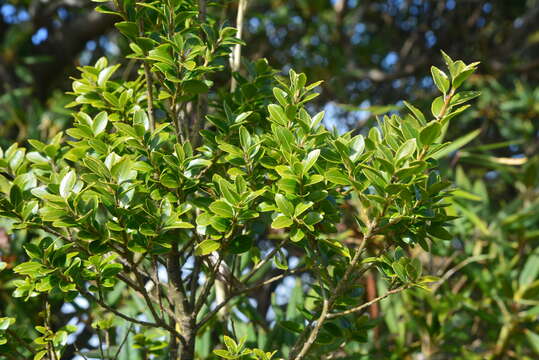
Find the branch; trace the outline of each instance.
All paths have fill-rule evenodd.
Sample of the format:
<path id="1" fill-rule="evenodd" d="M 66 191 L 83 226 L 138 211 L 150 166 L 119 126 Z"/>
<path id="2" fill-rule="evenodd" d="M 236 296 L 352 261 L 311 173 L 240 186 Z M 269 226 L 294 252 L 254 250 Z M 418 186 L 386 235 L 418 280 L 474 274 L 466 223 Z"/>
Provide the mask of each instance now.
<path id="1" fill-rule="evenodd" d="M 158 328 L 164 328 L 170 331 L 167 326 L 163 326 L 163 324 L 154 323 L 141 320 L 131 317 L 123 313 L 106 304 L 104 301 L 90 293 L 90 292 L 84 289 L 79 287 L 79 292 L 80 292 L 87 296 L 107 310 L 120 317 L 121 318 L 130 322 L 144 326 Z M 181 336 L 174 330 L 174 332 L 177 336 Z"/>
<path id="2" fill-rule="evenodd" d="M 464 260 L 452 268 L 448 270 L 432 288 L 433 293 L 437 291 L 441 286 L 444 283 L 455 273 L 469 264 L 475 262 L 491 259 L 494 258 L 490 255 L 484 254 L 483 255 L 479 255 L 468 258 Z"/>
<path id="3" fill-rule="evenodd" d="M 247 293 L 270 284 L 283 278 L 287 276 L 307 271 L 309 268 L 301 268 L 299 269 L 295 269 L 289 270 L 281 274 L 260 282 L 247 288 L 239 289 L 232 292 L 220 303 L 216 305 L 214 309 L 203 318 L 195 327 L 195 332 L 199 329 L 208 321 L 219 312 L 219 310 L 223 307 L 235 297 L 242 294 Z"/>
<path id="4" fill-rule="evenodd" d="M 265 257 L 265 259 L 256 264 L 253 268 L 241 281 L 242 283 L 246 283 L 255 275 L 258 270 L 264 266 L 267 262 L 271 260 L 278 251 L 283 247 L 287 240 L 286 238 L 285 238 Z"/>
<path id="5" fill-rule="evenodd" d="M 302 344 L 298 341 L 304 336 L 300 336 L 290 353 L 289 359 L 302 360 L 311 348 L 318 333 L 321 327 L 327 318 L 328 311 L 331 310 L 335 302 L 344 290 L 356 266 L 361 258 L 361 254 L 367 242 L 376 235 L 379 229 L 376 223 L 370 225 L 368 232 L 365 235 L 361 244 L 355 253 L 341 280 L 338 283 L 333 295 L 327 301 L 324 301 L 324 306 L 321 314 L 317 321 L 315 326 L 311 331 L 311 333 L 306 342 Z M 313 333 L 316 333 L 313 340 Z M 307 326 L 304 331 L 308 330 Z"/>
<path id="6" fill-rule="evenodd" d="M 402 286 L 398 288 L 393 289 L 384 294 L 356 307 L 340 312 L 328 314 L 327 319 L 332 319 L 361 311 L 366 308 L 367 308 L 373 304 L 377 303 L 391 295 L 401 292 L 413 286 L 408 284 Z"/>

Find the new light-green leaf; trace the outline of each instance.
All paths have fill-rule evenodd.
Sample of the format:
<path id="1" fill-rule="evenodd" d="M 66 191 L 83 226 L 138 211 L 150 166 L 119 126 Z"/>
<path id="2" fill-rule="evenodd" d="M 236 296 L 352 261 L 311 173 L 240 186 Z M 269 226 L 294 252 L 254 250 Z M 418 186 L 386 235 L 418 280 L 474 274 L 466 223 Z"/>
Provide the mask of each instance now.
<path id="1" fill-rule="evenodd" d="M 96 115 L 96 116 L 93 122 L 92 127 L 92 131 L 95 137 L 101 133 L 106 129 L 108 122 L 108 117 L 107 112 L 103 111 Z"/>
<path id="2" fill-rule="evenodd" d="M 275 197 L 275 201 L 277 206 L 282 213 L 289 217 L 293 216 L 294 212 L 294 207 L 291 202 L 287 200 L 285 196 L 281 194 L 276 194 Z"/>
<path id="3" fill-rule="evenodd" d="M 210 253 L 219 249 L 221 245 L 219 242 L 212 240 L 205 240 L 197 245 L 196 247 L 195 254 L 199 256 L 204 256 L 210 254 Z"/>
<path id="4" fill-rule="evenodd" d="M 268 106 L 268 110 L 270 115 L 270 120 L 280 125 L 285 126 L 288 124 L 288 118 L 287 118 L 285 113 L 281 106 L 275 104 L 271 104 Z"/>
<path id="5" fill-rule="evenodd" d="M 307 173 L 311 167 L 315 164 L 320 154 L 320 150 L 316 148 L 316 150 L 311 151 L 303 161 L 303 169 L 304 173 Z"/>
<path id="6" fill-rule="evenodd" d="M 450 82 L 448 76 L 441 70 L 434 66 L 433 67 L 432 65 L 431 70 L 432 77 L 436 86 L 437 86 L 439 90 L 445 94 L 449 90 L 450 86 Z"/>
<path id="7" fill-rule="evenodd" d="M 76 176 L 75 171 L 71 170 L 64 176 L 61 182 L 59 187 L 59 191 L 60 195 L 64 198 L 67 198 L 70 194 L 75 184 L 76 180 Z"/>
<path id="8" fill-rule="evenodd" d="M 271 227 L 275 229 L 279 229 L 291 226 L 293 223 L 292 219 L 286 216 L 282 215 L 278 216 L 272 221 Z"/>

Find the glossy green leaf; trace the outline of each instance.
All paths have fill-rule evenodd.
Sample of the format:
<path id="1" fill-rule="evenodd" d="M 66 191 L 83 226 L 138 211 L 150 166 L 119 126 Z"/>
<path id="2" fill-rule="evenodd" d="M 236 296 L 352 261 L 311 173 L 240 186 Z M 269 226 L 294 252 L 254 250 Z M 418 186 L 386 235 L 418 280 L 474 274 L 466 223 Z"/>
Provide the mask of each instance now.
<path id="1" fill-rule="evenodd" d="M 293 223 L 292 219 L 288 217 L 283 215 L 278 215 L 273 221 L 271 225 L 271 227 L 275 229 L 279 229 L 291 226 Z"/>
<path id="2" fill-rule="evenodd" d="M 204 240 L 204 241 L 196 245 L 195 252 L 196 255 L 200 256 L 204 256 L 218 250 L 221 246 L 219 242 L 211 240 Z"/>

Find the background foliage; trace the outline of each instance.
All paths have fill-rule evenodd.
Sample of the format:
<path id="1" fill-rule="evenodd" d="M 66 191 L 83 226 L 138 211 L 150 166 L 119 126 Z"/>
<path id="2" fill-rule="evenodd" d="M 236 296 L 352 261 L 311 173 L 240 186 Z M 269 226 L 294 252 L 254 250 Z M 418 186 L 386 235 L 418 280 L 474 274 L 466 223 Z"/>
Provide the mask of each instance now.
<path id="1" fill-rule="evenodd" d="M 460 358 L 533 358 L 539 350 L 537 294 L 539 266 L 536 249 L 539 233 L 537 229 L 538 149 L 538 23 L 539 3 L 535 1 L 353 1 L 274 1 L 249 2 L 245 18 L 243 54 L 247 60 L 266 57 L 273 68 L 305 72 L 311 81 L 324 80 L 321 96 L 313 100 L 312 110 L 327 109 L 327 124 L 340 130 L 355 129 L 360 132 L 374 124 L 374 116 L 390 111 L 405 112 L 402 99 L 424 101 L 424 110 L 436 89 L 430 78 L 430 64 L 440 62 L 439 49 L 466 61 L 480 60 L 483 64 L 467 85 L 483 92 L 477 104 L 450 127 L 448 137 L 465 147 L 441 160 L 444 176 L 452 177 L 459 188 L 449 210 L 460 218 L 454 222 L 452 241 L 435 243 L 430 256 L 418 250 L 412 254 L 422 261 L 426 273 L 443 276 L 430 293 L 415 290 L 394 296 L 369 309 L 373 329 L 368 332 L 368 342 L 356 347 L 339 349 L 334 357 L 362 352 L 372 357 L 400 359 L 420 355 L 433 359 Z M 75 66 L 93 64 L 104 54 L 112 63 L 121 62 L 129 47 L 113 28 L 114 18 L 91 11 L 93 5 L 86 1 L 33 1 L 5 1 L 1 6 L 0 28 L 1 54 L 0 142 L 4 150 L 14 139 L 24 145 L 27 138 L 47 140 L 72 123 L 64 106 L 73 99 L 64 93 L 71 87 L 67 75 L 78 76 Z M 41 304 L 12 301 L 11 267 L 27 259 L 21 245 L 32 236 L 20 230 L 15 237 L 0 233 L 1 256 L 9 268 L 1 273 L 1 316 L 16 316 L 22 333 L 36 325 L 28 313 L 37 313 Z M 302 277 L 297 276 L 260 291 L 259 312 L 272 308 L 276 320 L 299 317 L 296 305 L 310 301 L 302 291 Z M 75 337 L 79 348 L 96 348 L 95 330 L 82 303 L 53 304 L 55 328 L 83 319 L 88 325 Z M 234 24 L 238 5 L 232 1 L 221 7 L 208 7 L 216 18 Z M 364 285 L 367 300 L 385 292 L 384 284 L 376 273 L 369 274 Z M 291 340 L 248 338 L 249 343 L 283 351 Z M 128 59 L 121 77 L 130 78 Z M 67 359 L 75 352 L 75 346 L 68 346 Z M 126 304 L 127 309 L 141 305 Z M 129 341 L 152 341 L 138 338 Z"/>

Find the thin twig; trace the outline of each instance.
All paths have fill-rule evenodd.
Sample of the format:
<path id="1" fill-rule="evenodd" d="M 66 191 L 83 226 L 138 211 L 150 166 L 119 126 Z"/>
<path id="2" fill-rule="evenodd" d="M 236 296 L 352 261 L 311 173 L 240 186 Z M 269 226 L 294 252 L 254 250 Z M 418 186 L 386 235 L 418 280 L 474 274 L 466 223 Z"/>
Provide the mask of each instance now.
<path id="1" fill-rule="evenodd" d="M 333 313 L 328 314 L 327 319 L 332 319 L 343 316 L 358 312 L 366 308 L 367 308 L 373 304 L 377 303 L 391 295 L 401 292 L 411 287 L 412 286 L 408 284 L 397 288 L 390 290 L 384 294 L 358 306 L 341 312 Z"/>
<path id="2" fill-rule="evenodd" d="M 319 318 L 316 322 L 316 325 L 312 329 L 300 352 L 296 357 L 296 359 L 301 359 L 305 356 L 316 339 L 325 321 L 328 317 L 330 309 L 330 306 L 332 306 L 331 299 L 332 298 L 328 299 L 325 287 L 322 280 L 321 273 L 320 265 L 316 272 L 317 278 L 321 291 L 321 295 L 323 299 L 323 304 L 321 313 Z M 315 253 L 320 260 L 320 255 L 317 247 L 315 247 Z M 311 324 L 309 327 L 313 325 Z M 365 241 L 362 242 L 365 243 Z"/>
<path id="3" fill-rule="evenodd" d="M 102 336 L 100 332 L 101 329 L 98 326 L 97 329 L 97 333 L 99 344 L 100 353 L 102 358 L 105 359 L 104 349 Z"/>
<path id="4" fill-rule="evenodd" d="M 164 328 L 168 330 L 181 339 L 181 336 L 175 329 L 171 328 L 165 324 L 161 324 L 137 319 L 120 312 L 112 307 L 108 305 L 103 301 L 86 290 L 82 288 L 79 288 L 79 291 L 90 298 L 101 306 L 119 317 L 132 323 L 138 324 L 143 326 L 157 328 Z"/>
<path id="5" fill-rule="evenodd" d="M 122 348 L 126 342 L 131 331 L 134 325 L 132 324 L 134 323 L 130 323 L 129 327 L 126 332 L 126 334 L 124 338 L 119 346 L 114 358 L 116 360 L 118 359 Z"/>
<path id="6" fill-rule="evenodd" d="M 247 283 L 256 273 L 259 269 L 263 267 L 266 263 L 272 259 L 279 250 L 283 247 L 287 240 L 287 238 L 284 238 L 265 258 L 254 266 L 252 270 L 240 281 L 243 283 Z"/>
<path id="7" fill-rule="evenodd" d="M 201 309 L 206 299 L 211 288 L 211 284 L 214 282 L 220 265 L 222 261 L 222 257 L 219 257 L 219 259 L 215 264 L 210 274 L 204 284 L 201 292 L 196 302 L 194 309 L 194 313 L 196 316 Z"/>
<path id="8" fill-rule="evenodd" d="M 75 354 L 76 354 L 80 356 L 85 360 L 89 360 L 88 359 L 80 350 L 76 344 L 77 343 L 73 343 L 73 345 L 76 351 L 75 350 Z"/>
<path id="9" fill-rule="evenodd" d="M 9 335 L 17 342 L 25 348 L 32 354 L 36 353 L 35 352 L 35 349 L 28 343 L 21 339 L 16 332 L 9 329 L 5 330 L 8 335 Z"/>
<path id="10" fill-rule="evenodd" d="M 246 288 L 237 289 L 229 294 L 221 303 L 217 304 L 213 310 L 209 313 L 198 323 L 195 328 L 196 330 L 200 329 L 203 325 L 217 314 L 221 308 L 229 302 L 235 297 L 242 294 L 247 293 L 270 284 L 276 281 L 283 279 L 284 277 L 303 272 L 310 270 L 307 268 L 301 268 L 289 270 L 283 273 L 284 274 L 277 275 L 269 279 L 265 280 Z"/>
<path id="11" fill-rule="evenodd" d="M 290 353 L 289 359 L 301 360 L 305 357 L 312 346 L 321 327 L 327 319 L 328 311 L 331 310 L 335 302 L 347 285 L 350 278 L 356 266 L 361 258 L 361 254 L 368 240 L 369 240 L 377 234 L 379 229 L 377 223 L 373 223 L 369 228 L 368 232 L 364 237 L 362 242 L 354 255 L 343 276 L 338 283 L 331 297 L 326 301 L 324 301 L 322 312 L 316 322 L 316 326 L 312 329 L 308 340 L 303 343 L 297 341 Z M 299 341 L 304 337 L 300 336 Z M 307 331 L 308 327 L 303 330 Z M 313 337 L 313 333 L 315 333 L 314 339 Z"/>
<path id="12" fill-rule="evenodd" d="M 475 262 L 483 261 L 484 260 L 491 259 L 492 257 L 491 255 L 483 254 L 484 255 L 479 255 L 468 258 L 464 260 L 452 268 L 445 272 L 445 274 L 441 277 L 439 281 L 433 285 L 432 290 L 433 293 L 437 291 L 443 283 L 444 283 L 455 273 L 469 264 Z"/>

